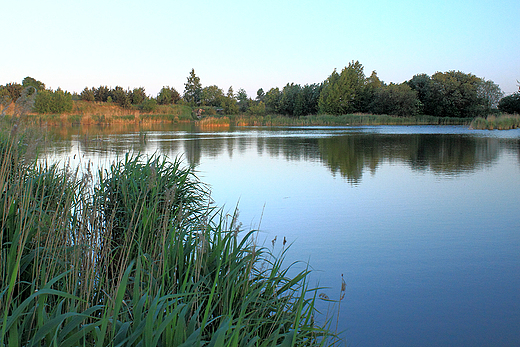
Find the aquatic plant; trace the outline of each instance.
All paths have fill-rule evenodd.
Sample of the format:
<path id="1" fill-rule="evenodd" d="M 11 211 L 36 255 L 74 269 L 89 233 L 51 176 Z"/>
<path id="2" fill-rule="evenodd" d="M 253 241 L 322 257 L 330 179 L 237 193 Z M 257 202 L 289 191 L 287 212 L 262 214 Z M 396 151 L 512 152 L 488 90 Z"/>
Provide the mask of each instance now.
<path id="1" fill-rule="evenodd" d="M 0 137 L 0 241 L 0 345 L 121 346 L 151 345 L 156 346 L 307 346 L 336 344 L 337 340 L 327 327 L 314 322 L 316 291 L 307 286 L 308 268 L 289 277 L 290 266 L 285 268 L 283 261 L 286 250 L 278 257 L 254 242 L 255 231 L 244 232 L 239 229 L 236 216 L 228 216 L 211 204 L 208 188 L 196 178 L 191 168 L 184 168 L 181 161 L 155 156 L 130 155 L 94 176 L 89 169 L 74 169 L 25 160 L 19 136 L 5 131 Z"/>
<path id="2" fill-rule="evenodd" d="M 471 128 L 474 129 L 495 130 L 494 129 L 500 130 L 504 130 L 515 129 L 520 127 L 520 115 L 503 114 L 498 116 L 492 115 L 485 118 L 479 117 L 473 120 L 470 125 Z"/>

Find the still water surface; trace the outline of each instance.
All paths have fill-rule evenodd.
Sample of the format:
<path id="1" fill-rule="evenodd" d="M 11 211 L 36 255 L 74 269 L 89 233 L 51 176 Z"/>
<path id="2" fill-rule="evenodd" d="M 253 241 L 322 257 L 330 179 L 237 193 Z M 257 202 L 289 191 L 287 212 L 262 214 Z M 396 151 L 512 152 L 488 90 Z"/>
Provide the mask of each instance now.
<path id="1" fill-rule="evenodd" d="M 475 131 L 462 127 L 411 126 L 407 127 L 301 127 L 204 129 L 193 126 L 156 125 L 148 128 L 125 127 L 52 129 L 60 138 L 48 146 L 46 153 L 53 160 L 70 161 L 72 165 L 84 165 L 89 161 L 98 166 L 104 166 L 128 152 L 159 153 L 174 157 L 181 154 L 187 163 L 194 165 L 201 180 L 211 186 L 213 200 L 231 213 L 238 203 L 241 221 L 246 229 L 259 228 L 258 241 L 271 249 L 271 239 L 277 236 L 274 253 L 283 251 L 281 240 L 285 237 L 291 247 L 287 256 L 287 261 L 304 260 L 313 268 L 312 284 L 327 287 L 320 291 L 333 299 L 339 298 L 342 273 L 347 284 L 345 299 L 341 303 L 338 328 L 350 346 L 520 346 L 520 130 L 504 131 Z M 326 313 L 328 304 L 320 303 L 319 307 Z"/>

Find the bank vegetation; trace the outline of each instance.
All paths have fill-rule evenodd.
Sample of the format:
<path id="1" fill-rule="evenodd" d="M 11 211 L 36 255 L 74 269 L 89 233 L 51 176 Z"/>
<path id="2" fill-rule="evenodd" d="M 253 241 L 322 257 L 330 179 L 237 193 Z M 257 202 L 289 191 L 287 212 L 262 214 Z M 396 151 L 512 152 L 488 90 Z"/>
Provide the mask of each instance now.
<path id="1" fill-rule="evenodd" d="M 164 86 L 156 96 L 147 95 L 144 87 L 124 89 L 120 86 L 85 87 L 81 93 L 72 94 L 60 89 L 54 90 L 46 89 L 44 83 L 28 76 L 20 83 L 9 83 L 0 87 L 1 113 L 17 117 L 20 100 L 31 100 L 29 122 L 72 124 L 104 124 L 126 122 L 179 122 L 202 121 L 206 124 L 220 125 L 226 123 L 226 116 L 230 124 L 314 124 L 318 125 L 337 124 L 347 125 L 378 124 L 469 124 L 472 120 L 479 119 L 473 126 L 478 128 L 486 123 L 481 120 L 491 116 L 489 123 L 503 114 L 518 114 L 520 110 L 520 92 L 506 96 L 494 82 L 471 74 L 458 71 L 437 72 L 431 76 L 424 74 L 416 74 L 409 80 L 399 84 L 382 82 L 374 71 L 366 77 L 363 65 L 356 61 L 352 61 L 340 71 L 334 70 L 323 82 L 303 85 L 288 82 L 283 88 L 273 87 L 266 91 L 260 87 L 255 97 L 249 96 L 243 88 L 235 92 L 231 85 L 226 92 L 215 85 L 203 87 L 199 77 L 191 69 L 182 96 L 174 87 Z"/>
<path id="2" fill-rule="evenodd" d="M 20 127 L 10 124 L 8 130 L 0 132 L 0 346 L 299 346 L 334 345 L 337 340 L 324 324 L 315 321 L 317 290 L 308 286 L 309 269 L 293 270 L 282 263 L 287 247 L 279 257 L 255 242 L 255 231 L 243 232 L 236 215 L 228 215 L 211 204 L 208 189 L 181 161 L 158 157 L 129 156 L 98 172 L 91 172 L 90 167 L 72 168 L 35 160 L 35 133 L 22 133 Z"/>

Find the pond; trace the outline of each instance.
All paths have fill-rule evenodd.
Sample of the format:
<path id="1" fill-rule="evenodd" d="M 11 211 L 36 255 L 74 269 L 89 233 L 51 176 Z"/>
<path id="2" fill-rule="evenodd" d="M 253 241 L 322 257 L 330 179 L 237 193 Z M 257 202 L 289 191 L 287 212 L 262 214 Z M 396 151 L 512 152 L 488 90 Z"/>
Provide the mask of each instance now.
<path id="1" fill-rule="evenodd" d="M 194 125 L 157 125 L 153 126 L 89 127 L 49 129 L 59 137 L 45 149 L 45 154 L 52 160 L 69 161 L 72 166 L 83 165 L 90 161 L 95 166 L 104 166 L 128 152 L 159 153 L 173 158 L 181 154 L 187 164 L 195 166 L 200 179 L 211 187 L 212 199 L 231 214 L 238 204 L 239 218 L 245 229 L 259 229 L 258 242 L 278 254 L 290 246 L 286 256 L 287 263 L 302 260 L 294 267 L 301 270 L 308 263 L 312 269 L 311 286 L 325 287 L 318 292 L 339 300 L 342 274 L 347 286 L 344 299 L 333 307 L 324 301 L 318 306 L 332 321 L 350 346 L 519 346 L 520 339 L 520 130 L 500 131 L 477 131 L 458 126 L 275 127 L 200 128 Z"/>

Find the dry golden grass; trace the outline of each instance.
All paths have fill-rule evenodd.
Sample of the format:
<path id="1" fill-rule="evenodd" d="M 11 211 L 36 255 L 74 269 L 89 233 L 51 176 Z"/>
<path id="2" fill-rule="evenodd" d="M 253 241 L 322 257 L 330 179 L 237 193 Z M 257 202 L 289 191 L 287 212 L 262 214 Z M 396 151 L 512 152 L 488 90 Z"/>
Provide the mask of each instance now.
<path id="1" fill-rule="evenodd" d="M 158 105 L 156 109 L 152 112 L 145 112 L 140 110 L 138 106 L 133 106 L 129 108 L 123 108 L 118 105 L 111 103 L 107 103 L 80 101 L 74 101 L 73 109 L 70 113 L 53 114 L 47 114 L 29 113 L 24 115 L 25 122 L 32 124 L 36 124 L 54 126 L 78 124 L 84 125 L 125 124 L 147 124 L 160 123 L 183 122 L 191 120 L 191 107 L 180 105 Z M 13 116 L 14 112 L 14 103 L 6 111 L 7 116 Z"/>

